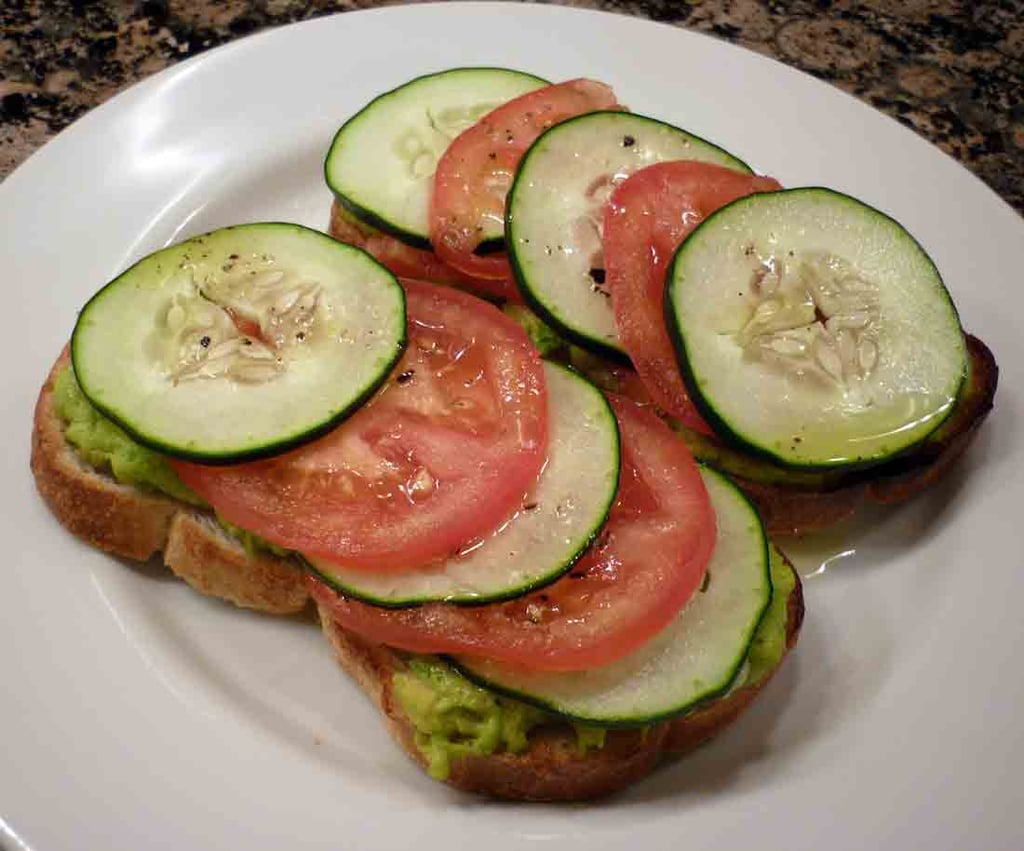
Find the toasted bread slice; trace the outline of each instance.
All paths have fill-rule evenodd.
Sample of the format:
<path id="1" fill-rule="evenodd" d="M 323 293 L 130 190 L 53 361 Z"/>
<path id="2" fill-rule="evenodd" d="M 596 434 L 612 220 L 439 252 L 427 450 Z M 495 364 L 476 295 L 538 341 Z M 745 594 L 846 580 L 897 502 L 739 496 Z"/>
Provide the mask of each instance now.
<path id="1" fill-rule="evenodd" d="M 618 791 L 651 772 L 663 758 L 692 750 L 735 721 L 753 701 L 774 673 L 677 719 L 638 730 L 609 730 L 603 748 L 580 751 L 574 730 L 567 724 L 557 723 L 530 731 L 528 748 L 520 753 L 497 752 L 489 755 L 470 755 L 453 760 L 446 782 L 462 790 L 498 798 L 535 801 L 572 801 L 598 797 Z M 414 726 L 394 696 L 393 676 L 406 667 L 400 654 L 383 645 L 371 643 L 337 625 L 327 608 L 319 607 L 322 628 L 342 667 L 376 704 L 391 735 L 415 762 L 426 768 L 427 760 L 416 744 Z M 802 588 L 798 577 L 787 602 L 786 643 L 787 653 L 797 641 L 804 615 Z"/>
<path id="2" fill-rule="evenodd" d="M 161 553 L 166 566 L 201 593 L 222 598 L 241 607 L 277 614 L 294 613 L 306 607 L 308 596 L 301 569 L 289 560 L 262 553 L 250 553 L 218 524 L 211 514 L 159 494 L 147 492 L 133 486 L 119 484 L 113 477 L 82 462 L 65 437 L 65 425 L 54 410 L 54 383 L 57 375 L 70 364 L 67 348 L 54 365 L 38 397 L 33 424 L 31 466 L 39 492 L 62 525 L 89 544 L 120 557 L 142 561 Z"/>

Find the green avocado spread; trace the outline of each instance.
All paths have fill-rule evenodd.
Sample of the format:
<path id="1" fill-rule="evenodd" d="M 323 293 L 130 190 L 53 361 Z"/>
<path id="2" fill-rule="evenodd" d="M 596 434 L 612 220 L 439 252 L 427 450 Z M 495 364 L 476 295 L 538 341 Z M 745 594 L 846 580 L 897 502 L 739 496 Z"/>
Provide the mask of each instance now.
<path id="1" fill-rule="evenodd" d="M 124 431 L 96 410 L 81 391 L 71 368 L 66 368 L 56 377 L 53 395 L 56 413 L 66 423 L 65 436 L 83 461 L 96 469 L 109 470 L 115 479 L 121 483 L 159 492 L 191 505 L 204 505 L 203 500 L 182 482 L 163 456 L 134 442 Z"/>
<path id="2" fill-rule="evenodd" d="M 205 501 L 182 482 L 164 456 L 135 442 L 125 432 L 95 409 L 82 392 L 71 368 L 66 368 L 55 378 L 54 401 L 56 413 L 65 422 L 65 437 L 83 461 L 96 469 L 109 471 L 118 482 L 161 493 L 191 505 L 206 507 Z M 225 520 L 218 515 L 216 519 L 224 530 L 239 541 L 250 556 L 263 550 L 284 557 L 289 552 L 266 541 L 254 534 Z"/>
<path id="3" fill-rule="evenodd" d="M 394 695 L 415 728 L 417 745 L 427 761 L 430 774 L 439 779 L 447 778 L 452 761 L 470 754 L 485 755 L 502 751 L 517 753 L 527 748 L 529 731 L 541 724 L 567 722 L 552 713 L 477 686 L 439 658 L 427 656 L 414 656 L 409 658 L 406 670 L 396 673 L 393 680 Z M 737 686 L 757 683 L 775 669 L 785 652 L 788 599 L 796 584 L 793 574 L 773 547 L 771 562 L 773 589 L 772 600 L 755 633 L 748 654 L 744 681 Z M 603 746 L 607 730 L 601 727 L 572 724 L 580 751 Z"/>
<path id="4" fill-rule="evenodd" d="M 471 754 L 484 755 L 500 751 L 519 753 L 528 746 L 528 731 L 542 724 L 551 722 L 556 718 L 552 714 L 522 702 L 496 694 L 471 682 L 442 660 L 431 656 L 413 656 L 408 659 L 407 668 L 395 674 L 393 680 L 394 694 L 415 728 L 417 745 L 427 759 L 429 773 L 438 780 L 448 777 L 452 760 Z M 580 751 L 603 745 L 606 730 L 600 728 L 574 724 Z"/>
<path id="5" fill-rule="evenodd" d="M 531 342 L 542 357 L 546 357 L 564 348 L 567 344 L 562 337 L 527 307 L 515 304 L 505 304 L 502 309 L 504 313 L 520 325 L 525 331 Z"/>

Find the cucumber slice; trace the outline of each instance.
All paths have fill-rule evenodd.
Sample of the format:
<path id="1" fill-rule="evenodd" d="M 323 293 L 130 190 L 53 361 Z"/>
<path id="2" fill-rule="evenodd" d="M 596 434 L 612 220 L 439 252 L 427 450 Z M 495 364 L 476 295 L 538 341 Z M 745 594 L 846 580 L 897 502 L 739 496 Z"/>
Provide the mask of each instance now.
<path id="1" fill-rule="evenodd" d="M 579 558 L 604 524 L 616 493 L 619 471 L 619 434 L 614 414 L 600 391 L 581 376 L 548 361 L 544 364 L 549 396 L 549 460 L 523 509 L 495 534 L 434 568 L 401 573 L 377 574 L 350 569 L 309 557 L 307 563 L 324 581 L 342 593 L 380 606 L 399 607 L 437 601 L 475 605 L 514 597 L 559 578 Z"/>
<path id="2" fill-rule="evenodd" d="M 269 455 L 319 436 L 354 411 L 383 382 L 405 347 L 405 295 L 394 276 L 362 251 L 296 224 L 262 223 L 220 229 L 161 250 L 141 260 L 104 287 L 84 306 L 72 335 L 71 354 L 76 378 L 89 401 L 139 443 L 168 455 L 210 463 L 227 463 Z"/>
<path id="3" fill-rule="evenodd" d="M 679 248 L 667 275 L 666 318 L 690 395 L 716 433 L 749 451 L 796 468 L 862 467 L 877 464 L 918 444 L 943 421 L 953 408 L 968 370 L 966 345 L 956 310 L 932 261 L 917 242 L 892 218 L 848 196 L 824 188 L 804 188 L 745 197 L 721 209 L 700 224 Z"/>
<path id="4" fill-rule="evenodd" d="M 497 68 L 457 68 L 419 77 L 379 96 L 343 124 L 334 137 L 326 157 L 324 168 L 326 182 L 342 205 L 364 222 L 414 247 L 429 250 L 429 206 L 437 160 L 457 135 L 500 104 L 548 84 L 539 77 L 513 70 Z M 504 222 L 497 222 L 485 234 L 479 252 L 500 249 L 504 240 Z"/>
<path id="5" fill-rule="evenodd" d="M 586 349 L 623 361 L 627 356 L 619 342 L 609 294 L 603 285 L 604 265 L 601 242 L 603 209 L 614 187 L 634 171 L 660 161 L 689 159 L 712 163 L 749 173 L 747 165 L 718 147 L 676 127 L 645 116 L 621 112 L 602 111 L 586 114 L 555 125 L 538 138 L 523 157 L 507 201 L 506 225 L 509 254 L 520 292 L 528 305 L 563 336 Z"/>
<path id="6" fill-rule="evenodd" d="M 490 688 L 579 721 L 610 726 L 639 726 L 682 714 L 695 706 L 728 692 L 739 679 L 755 632 L 772 598 L 768 543 L 759 516 L 747 499 L 722 475 L 704 466 L 701 473 L 715 509 L 718 527 L 716 546 L 708 569 L 706 586 L 691 599 L 672 622 L 647 644 L 625 657 L 596 669 L 572 672 L 536 672 L 460 655 L 452 663 L 470 678 Z"/>

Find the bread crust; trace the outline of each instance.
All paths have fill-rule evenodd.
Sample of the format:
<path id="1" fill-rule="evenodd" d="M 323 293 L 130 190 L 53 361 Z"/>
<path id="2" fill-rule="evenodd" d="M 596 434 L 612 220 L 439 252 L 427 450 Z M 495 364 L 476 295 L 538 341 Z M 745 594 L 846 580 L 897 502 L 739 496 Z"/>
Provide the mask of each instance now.
<path id="1" fill-rule="evenodd" d="M 702 744 L 736 720 L 753 702 L 778 668 L 757 682 L 733 691 L 729 695 L 674 720 L 649 726 L 646 730 L 609 730 L 603 747 L 580 752 L 573 729 L 560 723 L 531 730 L 527 749 L 519 753 L 500 752 L 487 755 L 469 755 L 453 760 L 446 783 L 465 791 L 498 798 L 529 801 L 575 801 L 599 797 L 616 792 L 650 773 L 665 757 L 685 753 Z M 391 735 L 415 762 L 425 768 L 428 761 L 416 745 L 414 726 L 394 697 L 393 676 L 405 667 L 400 655 L 383 645 L 372 643 L 338 626 L 327 608 L 319 606 L 321 626 L 342 668 L 353 678 L 377 706 Z M 786 653 L 796 645 L 804 616 L 802 585 L 794 570 L 797 582 L 787 602 Z"/>
<path id="2" fill-rule="evenodd" d="M 54 386 L 57 375 L 70 364 L 68 348 L 64 348 L 41 390 L 35 408 L 32 437 L 31 467 L 39 493 L 60 523 L 80 539 L 106 552 L 131 560 L 144 561 L 162 552 L 165 565 L 199 592 L 229 601 L 240 607 L 276 614 L 296 613 L 307 606 L 308 596 L 302 572 L 292 561 L 260 553 L 252 554 L 221 529 L 209 513 L 164 496 L 119 483 L 110 476 L 83 463 L 65 438 L 65 425 L 55 411 Z"/>

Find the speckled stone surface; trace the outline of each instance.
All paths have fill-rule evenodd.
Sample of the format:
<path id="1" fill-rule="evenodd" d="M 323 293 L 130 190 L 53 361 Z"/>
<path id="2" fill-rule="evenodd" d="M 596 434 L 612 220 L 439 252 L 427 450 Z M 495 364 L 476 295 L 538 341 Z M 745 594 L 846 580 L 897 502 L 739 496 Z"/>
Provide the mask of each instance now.
<path id="1" fill-rule="evenodd" d="M 893 116 L 962 162 L 1014 207 L 1024 214 L 1024 0 L 973 2 L 966 0 L 895 0 L 763 2 L 752 0 L 708 0 L 699 3 L 668 0 L 566 0 L 567 5 L 623 12 L 711 34 L 775 58 L 822 78 Z M 0 121 L 0 176 L 5 176 L 62 128 L 125 87 L 177 61 L 257 30 L 336 12 L 398 3 L 361 0 L 5 0 L 0 3 Z"/>

